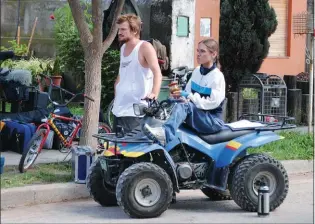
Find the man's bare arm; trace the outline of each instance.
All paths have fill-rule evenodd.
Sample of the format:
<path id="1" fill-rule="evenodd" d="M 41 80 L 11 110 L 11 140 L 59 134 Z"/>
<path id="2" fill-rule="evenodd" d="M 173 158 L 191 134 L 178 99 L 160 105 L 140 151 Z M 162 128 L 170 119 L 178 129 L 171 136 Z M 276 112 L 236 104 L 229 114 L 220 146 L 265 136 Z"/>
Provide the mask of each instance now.
<path id="1" fill-rule="evenodd" d="M 148 64 L 149 68 L 152 70 L 154 77 L 153 82 L 153 86 L 152 93 L 150 93 L 155 95 L 153 97 L 157 98 L 159 94 L 161 86 L 162 80 L 162 75 L 161 70 L 158 63 L 158 59 L 154 48 L 153 47 L 150 43 L 143 43 L 145 44 L 143 48 L 143 54 L 145 59 Z"/>

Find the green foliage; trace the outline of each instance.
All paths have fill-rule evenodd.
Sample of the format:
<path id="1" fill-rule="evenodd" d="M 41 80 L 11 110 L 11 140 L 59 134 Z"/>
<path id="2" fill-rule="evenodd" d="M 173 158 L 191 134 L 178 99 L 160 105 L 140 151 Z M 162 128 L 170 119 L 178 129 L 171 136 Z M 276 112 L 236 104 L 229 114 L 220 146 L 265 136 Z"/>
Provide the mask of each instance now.
<path id="1" fill-rule="evenodd" d="M 249 88 L 244 88 L 242 92 L 242 95 L 243 99 L 257 99 L 258 97 L 258 93 L 257 89 Z"/>
<path id="2" fill-rule="evenodd" d="M 107 50 L 104 55 L 103 57 L 102 64 L 102 82 L 101 101 L 101 105 L 104 110 L 113 99 L 114 97 L 114 83 L 116 79 L 119 72 L 120 54 L 120 52 L 116 50 Z"/>
<path id="3" fill-rule="evenodd" d="M 83 107 L 73 106 L 68 106 L 71 113 L 75 115 L 82 115 L 83 117 L 84 113 L 84 108 Z"/>
<path id="4" fill-rule="evenodd" d="M 55 19 L 54 31 L 56 42 L 57 50 L 57 54 L 60 59 L 61 66 L 65 72 L 71 73 L 75 76 L 79 76 L 82 81 L 78 87 L 81 90 L 84 86 L 85 64 L 83 47 L 81 45 L 79 33 L 74 22 L 72 15 L 71 10 L 68 4 L 66 4 L 61 8 L 57 9 L 54 13 Z M 110 103 L 114 96 L 114 83 L 118 73 L 120 57 L 119 55 L 119 51 L 108 49 L 105 53 L 103 57 L 102 64 L 102 84 L 101 101 L 101 105 L 104 109 Z M 81 3 L 84 8 L 84 14 L 87 22 L 91 31 L 93 27 L 92 22 L 92 17 L 90 13 L 91 7 L 90 3 Z"/>
<path id="5" fill-rule="evenodd" d="M 21 44 L 20 42 L 19 46 L 16 41 L 17 40 L 10 40 L 12 41 L 8 41 L 8 42 L 11 46 L 7 48 L 3 46 L 0 47 L 1 51 L 7 51 L 11 50 L 13 51 L 15 55 L 20 56 L 26 56 L 27 54 L 27 45 L 25 44 Z"/>
<path id="6" fill-rule="evenodd" d="M 264 59 L 268 54 L 270 45 L 268 39 L 275 31 L 278 25 L 274 9 L 270 6 L 268 0 L 221 0 L 220 25 L 220 32 L 219 36 L 220 52 L 220 63 L 228 85 L 227 91 L 235 91 L 237 83 L 246 75 L 250 75 L 255 73 L 259 70 Z"/>
<path id="7" fill-rule="evenodd" d="M 35 83 L 36 76 L 41 73 L 45 73 L 47 70 L 49 66 L 49 65 L 53 63 L 53 61 L 49 59 L 42 59 L 34 57 L 32 57 L 28 60 L 23 60 L 25 59 L 17 60 L 12 60 L 10 59 L 3 62 L 0 67 L 6 67 L 12 69 L 22 69 L 29 70 L 31 73 L 33 77 L 33 83 Z"/>
<path id="8" fill-rule="evenodd" d="M 53 62 L 48 64 L 47 67 L 48 68 L 44 71 L 46 71 L 47 75 L 56 76 L 60 76 L 62 71 L 61 70 L 61 64 L 59 56 L 58 58 L 57 56 Z"/>
<path id="9" fill-rule="evenodd" d="M 18 169 L 14 166 L 10 166 L 4 167 L 4 172 L 1 176 L 1 189 L 16 187 L 20 187 L 28 185 L 40 184 L 57 183 L 71 182 L 72 178 L 71 169 L 71 163 L 67 162 L 59 162 L 61 163 L 41 164 L 35 164 L 33 169 L 28 170 L 26 173 L 19 173 Z"/>
<path id="10" fill-rule="evenodd" d="M 313 159 L 314 151 L 313 152 L 314 141 L 311 134 L 304 134 L 293 131 L 285 131 L 285 132 L 278 133 L 285 138 L 282 140 L 271 143 L 258 148 L 250 149 L 249 152 L 252 153 L 265 153 L 269 154 L 275 158 L 279 160 L 309 160 Z"/>
<path id="11" fill-rule="evenodd" d="M 66 4 L 62 7 L 57 9 L 54 13 L 55 20 L 54 29 L 54 34 L 56 43 L 57 53 L 61 63 L 60 66 L 67 72 L 71 72 L 71 73 L 79 76 L 84 77 L 84 54 L 83 49 L 81 45 L 79 34 L 72 16 L 71 10 L 68 4 Z M 84 10 L 87 19 L 91 17 L 88 14 L 88 4 L 86 9 Z M 87 20 L 91 25 L 91 20 Z"/>

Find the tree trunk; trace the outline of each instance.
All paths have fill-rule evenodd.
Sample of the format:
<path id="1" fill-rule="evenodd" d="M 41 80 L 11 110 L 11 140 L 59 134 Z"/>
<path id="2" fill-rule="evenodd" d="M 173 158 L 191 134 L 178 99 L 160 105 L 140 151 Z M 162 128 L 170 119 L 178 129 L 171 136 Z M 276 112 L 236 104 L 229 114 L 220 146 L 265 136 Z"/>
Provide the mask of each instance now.
<path id="1" fill-rule="evenodd" d="M 114 18 L 110 33 L 104 42 L 102 38 L 102 7 L 101 0 L 92 0 L 92 11 L 93 31 L 91 32 L 85 20 L 83 11 L 79 1 L 75 0 L 67 0 L 71 9 L 73 17 L 80 34 L 80 39 L 84 50 L 85 62 L 85 94 L 89 97 L 93 98 L 95 102 L 85 99 L 84 108 L 85 113 L 84 116 L 79 145 L 87 145 L 95 149 L 97 148 L 97 139 L 91 136 L 98 133 L 98 126 L 100 106 L 101 86 L 101 67 L 103 54 L 111 44 L 117 34 L 118 27 L 116 23 L 117 18 L 121 13 L 125 0 L 119 0 L 115 11 Z"/>
<path id="2" fill-rule="evenodd" d="M 101 66 L 102 56 L 100 50 L 97 51 L 93 49 L 92 50 L 88 50 L 85 53 L 85 94 L 90 97 L 94 99 L 94 102 L 93 102 L 85 98 L 84 108 L 85 114 L 84 114 L 82 130 L 83 135 L 80 136 L 80 145 L 88 145 L 95 149 L 97 148 L 97 139 L 91 136 L 98 133 L 98 125 L 100 104 L 101 86 Z"/>

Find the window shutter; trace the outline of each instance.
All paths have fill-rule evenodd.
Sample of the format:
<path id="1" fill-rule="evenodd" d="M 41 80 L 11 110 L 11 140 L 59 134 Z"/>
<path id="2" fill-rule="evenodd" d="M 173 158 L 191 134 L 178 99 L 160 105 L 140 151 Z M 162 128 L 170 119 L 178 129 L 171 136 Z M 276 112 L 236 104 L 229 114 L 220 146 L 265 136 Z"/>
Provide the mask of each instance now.
<path id="1" fill-rule="evenodd" d="M 288 25 L 288 0 L 269 0 L 269 4 L 273 7 L 276 13 L 277 17 L 278 25 L 276 31 L 269 37 L 270 47 L 268 56 L 273 57 L 283 57 L 287 56 L 287 39 L 288 33 L 287 35 Z"/>

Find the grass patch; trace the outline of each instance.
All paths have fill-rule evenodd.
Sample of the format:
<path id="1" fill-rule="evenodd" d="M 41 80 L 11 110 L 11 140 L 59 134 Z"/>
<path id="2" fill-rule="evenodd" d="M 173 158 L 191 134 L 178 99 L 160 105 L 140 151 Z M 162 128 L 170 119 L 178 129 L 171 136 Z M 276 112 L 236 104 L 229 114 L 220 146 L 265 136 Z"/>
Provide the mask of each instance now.
<path id="1" fill-rule="evenodd" d="M 83 115 L 84 113 L 84 107 L 77 107 L 73 106 L 75 107 L 70 106 L 69 109 L 73 115 Z"/>
<path id="2" fill-rule="evenodd" d="M 296 132 L 286 131 L 278 133 L 282 136 L 286 138 L 285 139 L 268 144 L 261 147 L 247 150 L 250 153 L 268 153 L 273 157 L 279 160 L 312 160 L 314 152 L 314 141 L 311 134 L 303 134 Z"/>
<path id="3" fill-rule="evenodd" d="M 73 180 L 71 172 L 71 162 L 59 162 L 61 163 L 41 164 L 36 165 L 25 173 L 19 173 L 17 166 L 4 166 L 4 172 L 1 176 L 1 189 L 30 185 L 37 184 L 60 183 L 65 182 L 69 182 Z"/>

